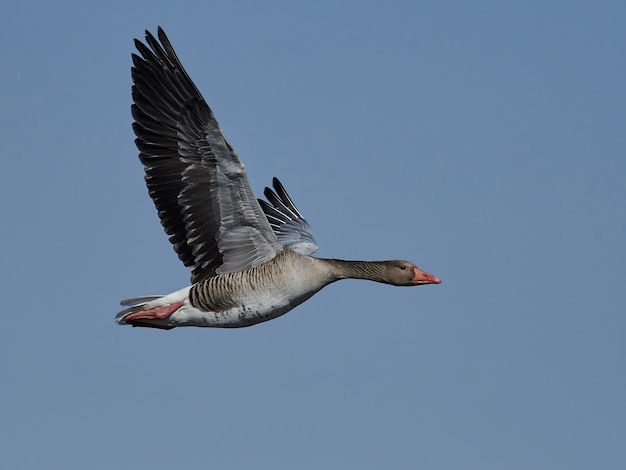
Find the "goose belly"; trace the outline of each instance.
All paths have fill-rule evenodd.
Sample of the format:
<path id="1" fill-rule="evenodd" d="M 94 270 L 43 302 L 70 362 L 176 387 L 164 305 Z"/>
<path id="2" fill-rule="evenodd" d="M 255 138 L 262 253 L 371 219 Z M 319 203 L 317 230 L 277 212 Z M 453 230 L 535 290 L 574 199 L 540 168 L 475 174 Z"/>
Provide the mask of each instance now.
<path id="1" fill-rule="evenodd" d="M 191 305 L 189 301 L 170 317 L 170 323 L 175 326 L 193 326 L 202 327 L 235 328 L 250 326 L 276 318 L 288 312 L 312 296 L 317 290 L 293 297 L 271 295 L 260 297 L 245 296 L 238 301 L 236 306 L 219 312 L 211 311 L 203 311 Z"/>
<path id="2" fill-rule="evenodd" d="M 218 275 L 192 286 L 184 306 L 170 317 L 171 324 L 177 326 L 199 326 L 233 328 L 249 326 L 273 319 L 286 313 L 309 298 L 333 280 L 325 270 L 320 271 L 320 265 L 312 258 L 285 250 L 282 254 L 262 266 L 245 271 Z"/>

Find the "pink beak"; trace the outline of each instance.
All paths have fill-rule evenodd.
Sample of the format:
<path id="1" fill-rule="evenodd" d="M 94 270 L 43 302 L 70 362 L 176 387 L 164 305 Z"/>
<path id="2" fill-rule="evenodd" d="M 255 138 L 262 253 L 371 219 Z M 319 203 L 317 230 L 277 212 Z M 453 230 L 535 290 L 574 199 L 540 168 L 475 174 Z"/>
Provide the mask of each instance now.
<path id="1" fill-rule="evenodd" d="M 414 268 L 415 275 L 412 281 L 415 285 L 430 284 L 437 284 L 441 283 L 441 279 L 426 272 L 421 270 L 418 267 Z"/>

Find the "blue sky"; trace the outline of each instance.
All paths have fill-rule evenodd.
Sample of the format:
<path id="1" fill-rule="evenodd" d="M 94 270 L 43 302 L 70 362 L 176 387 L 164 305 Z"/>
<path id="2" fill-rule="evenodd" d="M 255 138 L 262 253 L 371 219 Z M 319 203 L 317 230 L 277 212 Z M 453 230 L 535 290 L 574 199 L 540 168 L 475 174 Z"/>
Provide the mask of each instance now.
<path id="1" fill-rule="evenodd" d="M 626 220 L 626 7 L 623 2 L 355 2 L 110 2 L 96 4 L 62 1 L 7 4 L 1 17 L 0 144 L 4 172 L 1 186 L 3 326 L 0 330 L 0 428 L 3 465 L 10 469 L 234 468 L 626 469 L 626 361 L 624 301 Z M 443 279 L 442 285 L 407 289 L 357 281 L 335 283 L 286 316 L 251 328 L 236 330 L 179 329 L 168 332 L 118 327 L 112 320 L 121 298 L 174 291 L 188 284 L 188 273 L 171 249 L 146 192 L 131 129 L 130 102 L 132 39 L 163 25 L 182 61 L 218 117 L 223 130 L 245 164 L 257 195 L 278 175 L 313 227 L 322 257 L 354 259 L 406 258 Z"/>

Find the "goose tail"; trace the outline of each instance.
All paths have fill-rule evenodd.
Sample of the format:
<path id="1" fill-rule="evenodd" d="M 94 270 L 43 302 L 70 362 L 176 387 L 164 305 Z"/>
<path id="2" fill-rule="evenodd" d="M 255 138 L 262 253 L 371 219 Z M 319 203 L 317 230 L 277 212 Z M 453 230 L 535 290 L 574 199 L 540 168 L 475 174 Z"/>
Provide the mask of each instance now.
<path id="1" fill-rule="evenodd" d="M 188 287 L 167 295 L 156 295 L 136 297 L 123 300 L 119 303 L 125 308 L 116 315 L 115 322 L 121 325 L 129 325 L 143 327 L 149 327 L 163 329 L 170 329 L 174 327 L 169 321 L 169 317 L 175 312 L 184 306 L 190 288 Z"/>

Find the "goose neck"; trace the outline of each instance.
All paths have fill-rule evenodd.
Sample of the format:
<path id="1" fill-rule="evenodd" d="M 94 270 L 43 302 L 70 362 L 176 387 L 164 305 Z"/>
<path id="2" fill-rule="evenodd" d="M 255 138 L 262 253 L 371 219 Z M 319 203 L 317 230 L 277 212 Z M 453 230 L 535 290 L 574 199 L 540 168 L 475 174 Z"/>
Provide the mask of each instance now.
<path id="1" fill-rule="evenodd" d="M 361 261 L 332 259 L 323 259 L 331 268 L 337 279 L 363 279 L 386 283 L 387 282 L 384 276 L 384 267 L 383 263 L 375 261 Z"/>

